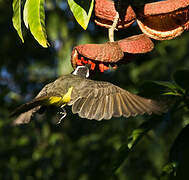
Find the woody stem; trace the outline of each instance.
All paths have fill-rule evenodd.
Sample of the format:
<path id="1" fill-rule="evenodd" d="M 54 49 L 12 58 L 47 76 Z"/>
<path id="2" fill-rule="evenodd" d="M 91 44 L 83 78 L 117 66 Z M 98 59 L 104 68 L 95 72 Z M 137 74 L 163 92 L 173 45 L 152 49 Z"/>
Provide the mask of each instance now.
<path id="1" fill-rule="evenodd" d="M 120 13 L 116 12 L 116 15 L 113 22 L 112 26 L 110 27 L 108 31 L 109 35 L 109 40 L 110 42 L 114 42 L 114 32 L 118 23 L 119 18 L 119 14 Z"/>

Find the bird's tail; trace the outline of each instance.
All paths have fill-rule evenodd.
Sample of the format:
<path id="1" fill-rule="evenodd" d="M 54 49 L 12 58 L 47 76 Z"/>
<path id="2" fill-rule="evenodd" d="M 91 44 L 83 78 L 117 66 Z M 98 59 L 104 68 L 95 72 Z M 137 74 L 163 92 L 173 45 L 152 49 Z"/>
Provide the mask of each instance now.
<path id="1" fill-rule="evenodd" d="M 36 98 L 29 102 L 22 105 L 17 108 L 11 113 L 10 117 L 16 116 L 22 113 L 24 113 L 28 111 L 33 109 L 34 108 L 38 106 L 44 105 L 46 100 L 49 98 L 45 96 L 43 97 Z"/>
<path id="2" fill-rule="evenodd" d="M 31 101 L 20 106 L 13 111 L 10 116 L 11 117 L 19 115 L 13 122 L 13 125 L 23 124 L 25 123 L 29 123 L 31 119 L 31 118 L 35 112 L 37 112 L 41 107 L 41 105 L 44 105 L 46 101 L 49 98 L 45 96 L 45 97 L 36 98 Z"/>

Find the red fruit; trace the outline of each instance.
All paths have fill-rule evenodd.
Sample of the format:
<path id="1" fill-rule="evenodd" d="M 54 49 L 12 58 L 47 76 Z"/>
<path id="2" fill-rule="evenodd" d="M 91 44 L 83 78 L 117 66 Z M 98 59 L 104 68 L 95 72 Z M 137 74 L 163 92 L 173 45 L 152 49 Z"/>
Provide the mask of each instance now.
<path id="1" fill-rule="evenodd" d="M 74 47 L 73 51 L 72 52 L 72 61 L 76 60 L 73 58 L 76 57 L 79 55 L 80 55 L 88 59 L 95 60 L 95 61 L 110 62 L 116 62 L 123 58 L 124 56 L 124 54 L 119 46 L 117 42 L 107 42 L 103 44 L 85 44 Z M 74 64 L 74 62 L 71 63 Z"/>
<path id="2" fill-rule="evenodd" d="M 139 34 L 141 35 L 137 35 L 126 38 L 118 41 L 118 43 L 122 51 L 128 53 L 134 54 L 145 53 L 150 52 L 154 47 L 154 45 L 152 41 L 144 34 Z"/>
<path id="3" fill-rule="evenodd" d="M 85 44 L 74 47 L 71 58 L 72 65 L 74 69 L 79 65 L 91 64 L 91 70 L 95 70 L 96 64 L 99 64 L 99 70 L 102 72 L 109 69 L 108 64 L 113 64 L 116 68 L 115 64 L 122 59 L 122 63 L 126 63 L 130 62 L 130 59 L 124 58 L 124 53 L 134 54 L 145 53 L 150 52 L 153 48 L 154 47 L 153 43 L 146 35 L 142 34 L 133 36 L 114 42 L 107 42 L 103 44 Z"/>
<path id="4" fill-rule="evenodd" d="M 98 25 L 108 28 L 110 28 L 116 15 L 116 11 L 114 2 L 110 0 L 96 0 L 95 2 L 95 6 L 94 10 L 95 14 L 95 23 Z M 126 6 L 124 10 L 123 18 L 121 14 L 120 15 L 120 19 L 119 17 L 117 28 L 119 29 L 126 28 L 132 24 L 135 21 L 136 17 L 135 13 L 132 8 L 131 6 Z M 120 7 L 123 8 L 125 7 Z"/>
<path id="5" fill-rule="evenodd" d="M 167 1 L 162 1 L 158 2 L 150 3 L 145 4 L 144 6 L 140 8 L 136 8 L 137 20 L 138 24 L 140 28 L 143 32 L 144 33 L 150 37 L 157 40 L 165 40 L 172 39 L 180 35 L 183 31 L 188 29 L 189 23 L 189 0 L 165 0 Z"/>

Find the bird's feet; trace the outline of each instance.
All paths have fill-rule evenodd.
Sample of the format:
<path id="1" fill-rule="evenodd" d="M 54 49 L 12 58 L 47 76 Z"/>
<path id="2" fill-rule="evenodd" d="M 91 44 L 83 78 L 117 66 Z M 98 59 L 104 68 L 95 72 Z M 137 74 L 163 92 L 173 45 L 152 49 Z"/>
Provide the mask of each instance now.
<path id="1" fill-rule="evenodd" d="M 63 104 L 60 108 L 59 112 L 57 113 L 61 115 L 61 116 L 58 122 L 56 123 L 59 124 L 60 124 L 62 120 L 66 117 L 67 113 L 65 109 L 64 110 L 64 106 Z"/>

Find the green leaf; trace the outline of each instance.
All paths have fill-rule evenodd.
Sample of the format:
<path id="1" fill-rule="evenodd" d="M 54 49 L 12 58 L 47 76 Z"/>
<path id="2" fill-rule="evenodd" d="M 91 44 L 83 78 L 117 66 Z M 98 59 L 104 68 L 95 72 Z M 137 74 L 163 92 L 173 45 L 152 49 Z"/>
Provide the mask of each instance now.
<path id="1" fill-rule="evenodd" d="M 45 27 L 45 17 L 44 4 L 44 0 L 27 0 L 24 7 L 24 22 L 27 28 L 29 27 L 31 32 L 34 37 L 38 42 L 38 43 L 44 47 L 48 47 L 47 37 Z"/>
<path id="2" fill-rule="evenodd" d="M 183 175 L 183 171 L 185 171 L 185 175 L 188 171 L 188 169 L 189 153 L 188 155 L 189 149 L 189 143 L 188 139 L 189 135 L 189 124 L 184 127 L 177 137 L 172 146 L 170 151 L 169 158 L 169 163 L 166 165 L 164 167 L 162 171 L 162 177 L 164 176 L 179 175 L 179 177 Z M 177 173 L 175 172 L 176 170 L 177 172 Z M 178 179 L 177 176 L 176 179 Z M 180 179 L 182 179 L 181 177 Z"/>
<path id="3" fill-rule="evenodd" d="M 12 19 L 13 25 L 22 41 L 23 43 L 24 41 L 24 39 L 22 34 L 21 23 L 21 0 L 13 0 L 12 6 L 13 8 L 13 15 Z"/>
<path id="4" fill-rule="evenodd" d="M 157 126 L 161 120 L 160 121 L 159 117 L 155 117 L 151 118 L 147 121 L 141 124 L 138 129 L 133 130 L 133 131 L 127 140 L 126 143 L 123 144 L 117 152 L 112 158 L 112 163 L 110 163 L 110 172 L 113 174 L 121 165 L 128 157 L 130 152 L 132 151 L 134 147 L 147 132 Z"/>
<path id="5" fill-rule="evenodd" d="M 167 95 L 182 96 L 182 92 L 183 90 L 175 84 L 170 82 L 162 81 L 149 81 L 145 82 L 145 83 L 141 85 L 140 89 L 141 95 L 148 97 L 156 97 L 162 95 Z"/>
<path id="6" fill-rule="evenodd" d="M 184 149 L 183 153 L 183 157 L 179 163 L 175 174 L 176 174 L 175 178 L 172 180 L 188 180 L 189 178 L 188 168 L 189 160 L 189 152 L 188 154 L 189 150 L 189 146 L 188 146 Z"/>
<path id="7" fill-rule="evenodd" d="M 177 96 L 181 96 L 183 95 L 177 92 L 165 92 L 167 93 L 163 93 L 162 95 L 166 95 Z"/>
<path id="8" fill-rule="evenodd" d="M 177 166 L 175 162 L 171 162 L 167 164 L 163 167 L 162 172 L 160 180 L 161 178 L 161 180 L 168 179 L 172 178 L 175 174 L 175 170 L 176 166 Z"/>
<path id="9" fill-rule="evenodd" d="M 182 159 L 182 156 L 185 149 L 186 151 L 186 148 L 189 148 L 189 139 L 188 141 L 189 133 L 189 124 L 185 126 L 179 134 L 176 139 L 171 148 L 170 153 L 170 158 L 169 156 L 170 161 L 174 161 L 179 162 L 180 159 Z"/>
<path id="10" fill-rule="evenodd" d="M 177 89 L 177 87 L 175 86 L 176 85 L 170 82 L 164 81 L 151 81 L 154 83 L 158 85 L 166 87 L 170 89 Z"/>
<path id="11" fill-rule="evenodd" d="M 182 88 L 184 89 L 188 89 L 189 87 L 189 70 L 179 70 L 177 71 L 173 74 L 173 78 L 174 80 L 177 84 L 178 85 Z"/>
<path id="12" fill-rule="evenodd" d="M 147 121 L 143 123 L 139 126 L 140 127 L 134 130 L 133 131 L 128 139 L 128 148 L 131 149 L 136 145 L 134 144 L 138 144 L 137 143 L 149 130 L 154 128 L 159 122 L 159 121 L 158 117 L 156 120 L 156 118 L 152 118 Z"/>
<path id="13" fill-rule="evenodd" d="M 94 5 L 94 0 L 68 0 L 68 3 L 71 10 L 74 16 L 77 21 L 83 28 L 84 29 L 86 30 L 88 26 L 89 21 L 91 16 Z"/>

